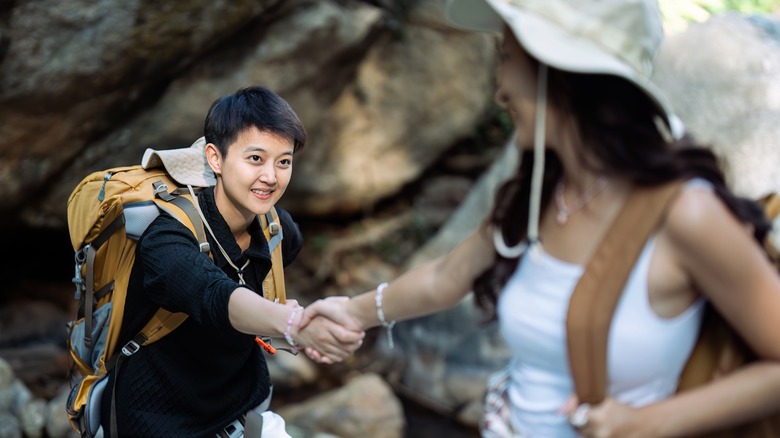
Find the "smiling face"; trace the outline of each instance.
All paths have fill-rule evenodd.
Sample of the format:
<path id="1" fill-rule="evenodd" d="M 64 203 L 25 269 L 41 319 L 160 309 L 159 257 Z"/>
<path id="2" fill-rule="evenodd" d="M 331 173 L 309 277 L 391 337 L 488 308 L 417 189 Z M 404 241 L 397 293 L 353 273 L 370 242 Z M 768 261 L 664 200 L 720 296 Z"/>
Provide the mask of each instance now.
<path id="1" fill-rule="evenodd" d="M 283 194 L 291 180 L 294 145 L 292 141 L 268 132 L 262 132 L 254 126 L 240 132 L 235 141 L 228 146 L 228 153 L 222 156 L 214 144 L 206 145 L 206 153 L 210 166 L 217 176 L 217 184 L 215 188 L 215 200 L 220 211 L 232 229 L 248 225 L 256 216 L 267 213 Z"/>

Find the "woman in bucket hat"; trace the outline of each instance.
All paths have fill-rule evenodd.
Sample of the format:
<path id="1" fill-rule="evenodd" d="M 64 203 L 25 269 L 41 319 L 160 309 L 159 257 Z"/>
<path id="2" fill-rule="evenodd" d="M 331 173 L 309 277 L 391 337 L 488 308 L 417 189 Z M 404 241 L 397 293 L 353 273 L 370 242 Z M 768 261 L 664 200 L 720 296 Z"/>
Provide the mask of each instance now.
<path id="1" fill-rule="evenodd" d="M 322 300 L 306 308 L 304 322 L 319 312 L 344 321 L 355 321 L 365 328 L 383 325 L 390 335 L 394 321 L 420 316 L 453 306 L 472 290 L 479 305 L 498 318 L 502 334 L 513 355 L 508 382 L 510 423 L 517 437 L 611 437 L 688 436 L 740 423 L 780 408 L 780 344 L 776 340 L 780 309 L 780 278 L 758 243 L 768 231 L 768 222 L 755 202 L 735 196 L 727 187 L 715 155 L 691 142 L 661 93 L 650 81 L 654 56 L 663 38 L 657 3 L 639 0 L 465 0 L 448 2 L 447 17 L 459 28 L 502 33 L 495 99 L 509 112 L 516 128 L 515 141 L 523 156 L 517 174 L 499 189 L 494 208 L 485 222 L 447 255 L 414 268 L 393 281 L 346 301 Z M 686 180 L 660 228 L 649 238 L 627 281 L 610 327 L 608 397 L 601 405 L 578 407 L 567 360 L 566 321 L 569 299 L 590 256 L 629 195 L 636 188 L 654 186 L 677 180 Z M 682 368 L 694 346 L 707 302 L 711 303 L 745 339 L 761 360 L 702 388 L 675 395 Z"/>

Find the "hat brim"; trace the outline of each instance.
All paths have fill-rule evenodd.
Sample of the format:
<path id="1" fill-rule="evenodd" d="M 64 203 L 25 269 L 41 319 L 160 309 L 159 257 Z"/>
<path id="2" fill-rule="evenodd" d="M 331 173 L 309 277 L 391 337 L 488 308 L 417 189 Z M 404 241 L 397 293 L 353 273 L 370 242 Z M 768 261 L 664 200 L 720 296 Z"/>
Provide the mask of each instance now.
<path id="1" fill-rule="evenodd" d="M 161 150 L 155 150 L 149 147 L 145 152 L 141 164 L 144 169 L 163 167 L 171 177 L 179 184 L 200 187 L 208 187 L 216 184 L 216 178 L 206 159 L 205 152 L 206 139 L 202 136 L 188 148 Z"/>
<path id="2" fill-rule="evenodd" d="M 557 69 L 576 73 L 613 75 L 627 80 L 634 84 L 648 96 L 665 116 L 667 125 L 675 139 L 682 136 L 682 124 L 674 114 L 662 91 L 646 78 L 638 74 L 624 62 L 597 45 L 582 37 L 566 32 L 557 25 L 543 17 L 514 6 L 500 0 L 450 0 L 445 11 L 446 18 L 456 27 L 466 30 L 501 33 L 505 24 L 509 27 L 525 50 L 532 56 L 540 61 Z"/>

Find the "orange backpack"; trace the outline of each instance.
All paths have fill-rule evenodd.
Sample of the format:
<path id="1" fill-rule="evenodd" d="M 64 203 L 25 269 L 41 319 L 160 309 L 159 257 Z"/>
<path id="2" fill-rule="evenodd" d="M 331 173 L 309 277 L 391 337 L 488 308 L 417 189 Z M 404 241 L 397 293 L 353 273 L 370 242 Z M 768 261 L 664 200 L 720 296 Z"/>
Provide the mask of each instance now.
<path id="1" fill-rule="evenodd" d="M 75 254 L 75 298 L 79 303 L 78 312 L 69 325 L 68 347 L 75 371 L 66 409 L 71 426 L 83 436 L 94 437 L 100 427 L 100 399 L 110 371 L 118 368 L 122 360 L 144 346 L 161 339 L 177 327 L 187 318 L 186 314 L 168 312 L 161 307 L 130 342 L 120 346 L 118 338 L 124 317 L 124 308 L 130 273 L 134 264 L 137 240 L 153 220 L 161 213 L 170 214 L 184 224 L 200 242 L 201 251 L 210 252 L 204 230 L 204 224 L 196 208 L 195 190 L 202 189 L 178 184 L 164 168 L 145 169 L 141 164 L 95 172 L 83 179 L 72 192 L 68 201 L 68 224 L 71 241 Z M 286 301 L 281 242 L 283 236 L 276 210 L 272 208 L 270 212 L 260 218 L 272 257 L 272 268 L 263 282 L 264 297 L 273 300 Z"/>

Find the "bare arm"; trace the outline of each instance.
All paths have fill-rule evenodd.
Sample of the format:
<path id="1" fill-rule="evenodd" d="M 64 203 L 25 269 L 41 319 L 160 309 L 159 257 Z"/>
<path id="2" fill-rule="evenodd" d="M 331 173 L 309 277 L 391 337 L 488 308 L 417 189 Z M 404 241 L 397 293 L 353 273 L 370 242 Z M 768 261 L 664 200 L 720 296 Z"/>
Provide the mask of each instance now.
<path id="1" fill-rule="evenodd" d="M 483 225 L 446 255 L 421 265 L 408 271 L 396 279 L 391 281 L 383 293 L 382 308 L 387 321 L 409 319 L 437 312 L 455 306 L 471 289 L 475 278 L 491 266 L 494 260 L 494 250 L 485 227 Z M 376 304 L 376 289 L 355 296 L 345 303 L 340 303 L 329 299 L 319 301 L 308 307 L 302 323 L 303 327 L 314 315 L 321 314 L 345 324 L 350 321 L 365 329 L 379 325 Z"/>
<path id="2" fill-rule="evenodd" d="M 350 355 L 361 345 L 364 334 L 360 329 L 353 326 L 349 328 L 319 317 L 307 330 L 299 330 L 297 326 L 303 312 L 292 313 L 299 307 L 296 300 L 288 300 L 286 304 L 275 303 L 264 298 L 247 288 L 239 287 L 231 295 L 228 305 L 228 309 L 231 323 L 236 330 L 248 334 L 278 338 L 283 338 L 288 328 L 288 321 L 293 317 L 289 333 L 295 342 L 302 347 L 310 347 L 320 352 L 324 362 L 329 363 L 341 361 Z"/>

